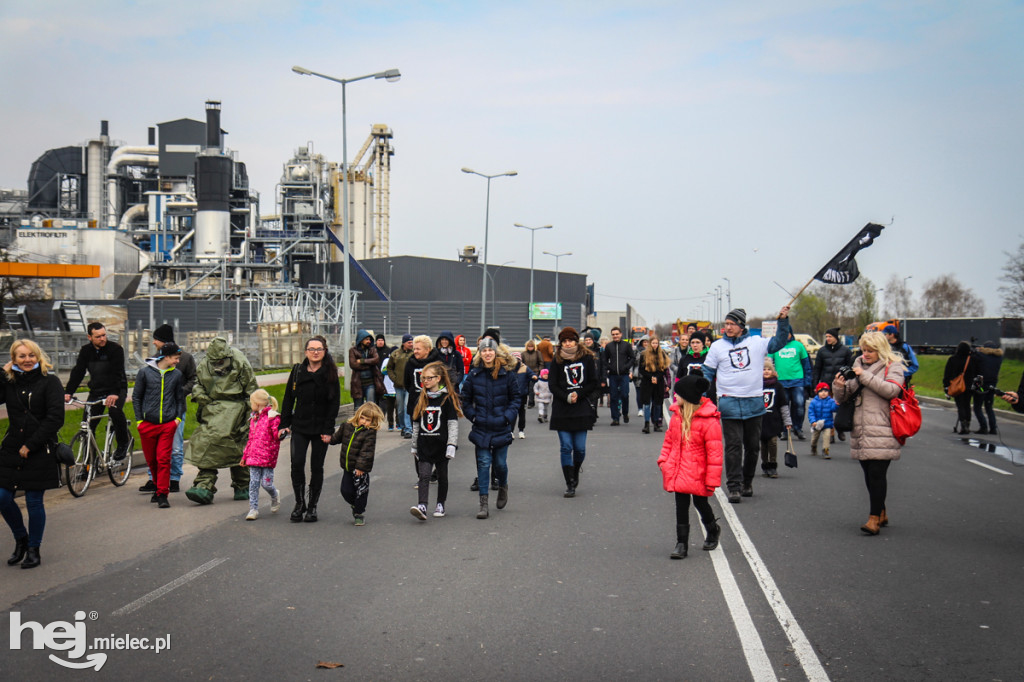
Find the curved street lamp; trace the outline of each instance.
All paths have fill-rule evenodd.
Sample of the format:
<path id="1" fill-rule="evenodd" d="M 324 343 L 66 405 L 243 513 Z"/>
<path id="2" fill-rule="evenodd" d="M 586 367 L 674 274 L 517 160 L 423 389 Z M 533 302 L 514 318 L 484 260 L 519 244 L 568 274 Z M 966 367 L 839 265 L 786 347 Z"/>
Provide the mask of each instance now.
<path id="1" fill-rule="evenodd" d="M 534 290 L 534 252 L 535 254 L 534 241 L 536 230 L 553 229 L 553 225 L 547 225 L 536 227 L 531 227 L 515 222 L 514 226 L 521 228 L 531 230 L 531 250 L 530 273 L 530 289 L 528 315 L 529 321 L 529 338 L 533 340 L 533 309 L 532 309 Z"/>

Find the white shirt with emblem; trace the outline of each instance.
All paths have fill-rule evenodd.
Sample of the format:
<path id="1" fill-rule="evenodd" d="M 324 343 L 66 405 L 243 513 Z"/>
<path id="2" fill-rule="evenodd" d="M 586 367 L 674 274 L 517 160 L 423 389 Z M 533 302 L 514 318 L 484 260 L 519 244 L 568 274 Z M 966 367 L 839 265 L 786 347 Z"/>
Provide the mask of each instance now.
<path id="1" fill-rule="evenodd" d="M 763 393 L 763 373 L 764 361 L 768 354 L 768 346 L 771 338 L 750 335 L 734 345 L 728 338 L 721 338 L 712 343 L 704 362 L 707 367 L 715 370 L 716 389 L 718 396 L 747 397 L 761 397 Z"/>

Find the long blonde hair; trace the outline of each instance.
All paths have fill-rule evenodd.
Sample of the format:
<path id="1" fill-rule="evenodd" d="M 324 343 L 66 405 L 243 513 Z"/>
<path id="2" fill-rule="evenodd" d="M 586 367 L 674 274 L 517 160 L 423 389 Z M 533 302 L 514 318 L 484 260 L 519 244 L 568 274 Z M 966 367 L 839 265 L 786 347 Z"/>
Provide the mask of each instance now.
<path id="1" fill-rule="evenodd" d="M 700 405 L 692 403 L 680 397 L 680 410 L 679 408 L 680 422 L 681 444 L 685 444 L 689 441 L 692 421 L 693 418 Z"/>
<path id="2" fill-rule="evenodd" d="M 40 366 L 41 373 L 45 376 L 53 367 L 48 356 L 36 342 L 30 339 L 16 339 L 10 347 L 10 355 L 12 364 L 15 360 L 17 349 L 21 346 L 25 346 L 35 355 Z M 13 367 L 5 372 L 9 381 L 14 381 L 15 373 Z"/>
<path id="3" fill-rule="evenodd" d="M 882 332 L 874 331 L 869 332 L 865 332 L 860 338 L 858 345 L 878 353 L 879 358 L 886 366 L 897 361 L 902 362 L 902 358 L 893 352 L 891 346 Z"/>

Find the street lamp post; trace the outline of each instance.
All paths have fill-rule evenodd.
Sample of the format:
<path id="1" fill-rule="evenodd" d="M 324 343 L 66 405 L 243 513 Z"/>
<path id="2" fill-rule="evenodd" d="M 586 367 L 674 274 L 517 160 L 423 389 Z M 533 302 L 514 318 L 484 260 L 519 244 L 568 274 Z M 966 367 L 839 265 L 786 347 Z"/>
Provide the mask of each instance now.
<path id="1" fill-rule="evenodd" d="M 470 174 L 474 174 L 486 178 L 487 182 L 487 187 L 485 217 L 485 237 L 483 257 L 483 269 L 486 276 L 487 270 L 487 265 L 489 229 L 489 207 L 490 185 L 493 178 L 505 176 L 513 177 L 517 175 L 517 171 L 508 171 L 501 173 L 490 175 L 480 173 L 464 166 L 460 171 Z M 486 330 L 486 289 L 487 277 L 482 277 L 481 320 L 481 325 L 480 334 L 482 335 Z"/>
<path id="2" fill-rule="evenodd" d="M 388 262 L 389 270 L 388 309 L 388 316 L 392 322 L 392 328 L 394 325 L 394 319 L 392 314 L 393 294 L 393 263 L 390 259 Z M 387 333 L 386 324 L 385 326 L 385 334 Z"/>
<path id="3" fill-rule="evenodd" d="M 534 291 L 534 240 L 536 231 L 544 229 L 552 229 L 553 225 L 548 225 L 536 227 L 529 227 L 519 223 L 514 223 L 516 227 L 531 230 L 531 250 L 530 273 L 530 287 L 528 315 L 529 321 L 529 339 L 533 340 L 533 326 L 532 307 Z"/>
<path id="4" fill-rule="evenodd" d="M 558 290 L 559 288 L 559 261 L 560 257 L 572 255 L 572 252 L 556 253 L 545 251 L 543 253 L 550 256 L 555 257 L 556 261 L 555 282 L 555 313 L 556 317 L 554 331 L 557 334 L 560 321 L 560 307 Z"/>
<path id="5" fill-rule="evenodd" d="M 726 277 L 721 278 L 727 283 L 727 288 L 726 292 L 727 296 L 727 304 L 731 312 L 732 309 L 731 300 L 731 281 Z"/>
<path id="6" fill-rule="evenodd" d="M 909 296 L 907 296 L 907 285 L 906 283 L 908 279 L 912 278 L 912 275 L 909 275 L 903 278 L 903 291 L 902 293 L 904 297 L 903 305 L 904 317 L 908 316 L 909 312 Z"/>
<path id="7" fill-rule="evenodd" d="M 514 262 L 510 260 L 505 262 L 500 265 L 495 267 L 493 272 L 484 270 L 485 275 L 491 280 L 491 289 L 492 293 L 491 297 L 492 301 L 492 327 L 497 327 L 496 287 L 495 282 L 496 273 L 503 267 Z M 482 265 L 473 263 L 468 263 L 468 266 L 473 267 L 482 267 Z"/>
<path id="8" fill-rule="evenodd" d="M 348 79 L 333 77 L 298 66 L 293 66 L 292 71 L 298 74 L 316 76 L 342 85 L 342 118 L 343 158 L 342 163 L 343 185 L 343 241 L 344 245 L 343 278 L 343 344 L 346 351 L 351 345 L 351 321 L 350 270 L 349 266 L 350 252 L 349 198 L 348 186 L 349 182 L 347 144 L 347 117 L 346 84 L 370 78 L 384 79 L 388 82 L 397 82 L 402 76 L 397 68 Z"/>

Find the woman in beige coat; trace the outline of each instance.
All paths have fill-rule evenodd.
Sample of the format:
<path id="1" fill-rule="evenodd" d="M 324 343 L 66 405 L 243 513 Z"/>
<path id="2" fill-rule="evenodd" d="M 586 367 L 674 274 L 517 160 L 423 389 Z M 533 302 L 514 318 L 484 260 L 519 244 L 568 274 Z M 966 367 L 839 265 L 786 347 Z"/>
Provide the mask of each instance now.
<path id="1" fill-rule="evenodd" d="M 870 504 L 869 520 L 860 528 L 867 534 L 877 535 L 881 526 L 887 525 L 885 502 L 887 487 L 886 475 L 890 462 L 900 458 L 900 443 L 893 437 L 889 413 L 889 401 L 898 395 L 904 383 L 904 364 L 894 353 L 881 332 L 867 332 L 861 338 L 859 344 L 862 355 L 855 360 L 852 368 L 857 377 L 847 382 L 839 372 L 834 378 L 833 391 L 836 401 L 841 403 L 861 389 L 855 397 L 855 408 L 850 443 L 851 457 L 860 460 L 869 494 Z"/>

